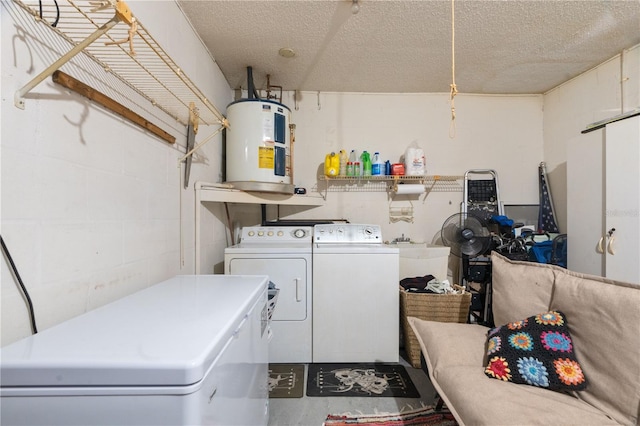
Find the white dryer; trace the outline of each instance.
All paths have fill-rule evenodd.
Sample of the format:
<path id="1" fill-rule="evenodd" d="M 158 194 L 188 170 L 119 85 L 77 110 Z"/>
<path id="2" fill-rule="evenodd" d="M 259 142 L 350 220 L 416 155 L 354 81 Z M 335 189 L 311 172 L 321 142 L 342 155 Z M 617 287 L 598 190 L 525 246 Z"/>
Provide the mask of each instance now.
<path id="1" fill-rule="evenodd" d="M 275 363 L 312 363 L 312 226 L 254 226 L 242 228 L 240 243 L 225 249 L 225 274 L 249 274 L 268 275 L 270 280 L 280 290 L 271 321 L 272 338 L 269 342 L 269 361 Z"/>
<path id="2" fill-rule="evenodd" d="M 349 224 L 321 224 L 314 226 L 313 264 L 313 309 L 314 313 L 313 332 L 313 362 L 399 362 L 399 292 L 398 287 L 399 265 L 399 249 L 383 244 L 379 225 Z"/>

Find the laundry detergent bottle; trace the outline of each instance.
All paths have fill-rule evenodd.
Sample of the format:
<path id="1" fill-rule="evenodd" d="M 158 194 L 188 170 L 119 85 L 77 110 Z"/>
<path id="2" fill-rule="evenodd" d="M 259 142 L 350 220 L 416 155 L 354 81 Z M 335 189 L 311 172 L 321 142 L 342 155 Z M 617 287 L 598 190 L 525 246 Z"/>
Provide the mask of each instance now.
<path id="1" fill-rule="evenodd" d="M 339 172 L 340 163 L 339 156 L 334 152 L 330 152 L 332 153 L 326 155 L 325 159 L 324 168 L 325 175 L 330 177 L 337 176 Z"/>
<path id="2" fill-rule="evenodd" d="M 381 159 L 380 157 L 380 153 L 379 152 L 375 152 L 373 156 L 372 163 L 372 167 L 371 174 L 375 176 L 384 174 L 384 164 Z"/>

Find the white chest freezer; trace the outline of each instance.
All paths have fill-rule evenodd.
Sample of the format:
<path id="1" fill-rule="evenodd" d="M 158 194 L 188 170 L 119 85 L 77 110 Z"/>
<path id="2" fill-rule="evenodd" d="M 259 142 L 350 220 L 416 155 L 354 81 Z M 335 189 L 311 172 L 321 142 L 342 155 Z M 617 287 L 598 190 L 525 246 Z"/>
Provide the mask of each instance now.
<path id="1" fill-rule="evenodd" d="M 175 277 L 2 348 L 0 352 L 0 424 L 5 425 L 23 424 L 40 425 L 266 425 L 268 420 L 267 276 L 200 275 Z"/>

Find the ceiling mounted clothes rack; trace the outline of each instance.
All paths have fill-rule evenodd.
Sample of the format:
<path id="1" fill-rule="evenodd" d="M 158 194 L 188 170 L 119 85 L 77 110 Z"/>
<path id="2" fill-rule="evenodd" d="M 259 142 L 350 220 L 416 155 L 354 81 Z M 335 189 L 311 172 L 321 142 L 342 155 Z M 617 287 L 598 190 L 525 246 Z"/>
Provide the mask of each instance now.
<path id="1" fill-rule="evenodd" d="M 70 43 L 74 47 L 16 92 L 15 97 L 15 106 L 25 109 L 24 96 L 40 83 L 79 53 L 82 52 L 141 96 L 183 125 L 193 124 L 193 113 L 197 111 L 197 122 L 206 125 L 219 125 L 223 128 L 228 126 L 227 120 L 188 77 L 135 17 L 124 1 L 116 0 L 89 1 L 59 0 L 55 10 L 52 3 L 35 0 L 12 0 L 18 5 L 33 16 L 37 21 L 46 26 Z M 47 22 L 43 17 L 60 16 L 55 27 Z"/>

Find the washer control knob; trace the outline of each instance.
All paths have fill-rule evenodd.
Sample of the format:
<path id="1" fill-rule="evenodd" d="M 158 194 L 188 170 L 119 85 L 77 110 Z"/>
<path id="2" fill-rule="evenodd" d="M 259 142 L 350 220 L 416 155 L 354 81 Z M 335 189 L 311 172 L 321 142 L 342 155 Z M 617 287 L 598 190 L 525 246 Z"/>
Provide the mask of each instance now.
<path id="1" fill-rule="evenodd" d="M 272 236 L 274 235 L 273 231 L 268 231 L 267 235 L 271 237 Z"/>
<path id="2" fill-rule="evenodd" d="M 298 238 L 302 238 L 304 237 L 306 233 L 305 232 L 303 229 L 297 229 L 295 230 L 294 231 L 294 237 Z"/>
<path id="3" fill-rule="evenodd" d="M 258 236 L 264 236 L 264 231 L 258 231 Z"/>
<path id="4" fill-rule="evenodd" d="M 254 236 L 255 234 L 255 232 L 253 231 L 249 231 L 248 234 L 248 236 Z"/>
<path id="5" fill-rule="evenodd" d="M 281 231 L 278 231 L 277 236 L 279 237 L 281 237 L 285 234 Z"/>

